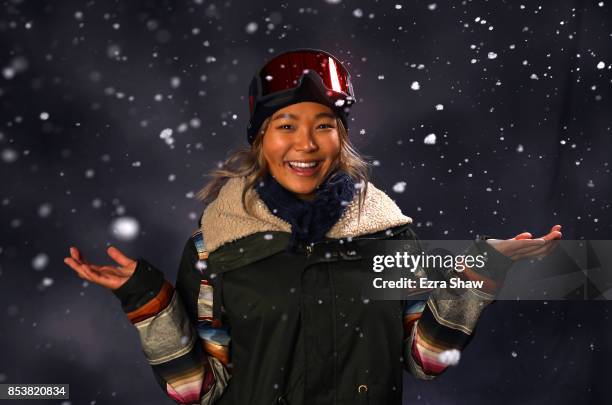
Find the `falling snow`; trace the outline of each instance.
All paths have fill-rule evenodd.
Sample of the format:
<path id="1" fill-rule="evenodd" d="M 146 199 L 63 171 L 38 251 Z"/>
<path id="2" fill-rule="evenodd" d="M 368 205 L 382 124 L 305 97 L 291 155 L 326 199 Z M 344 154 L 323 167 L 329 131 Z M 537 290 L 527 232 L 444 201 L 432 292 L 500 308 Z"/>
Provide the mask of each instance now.
<path id="1" fill-rule="evenodd" d="M 48 203 L 42 203 L 38 208 L 38 213 L 39 217 L 44 218 L 48 218 L 51 213 L 53 208 L 52 204 Z"/>
<path id="2" fill-rule="evenodd" d="M 249 119 L 247 85 L 259 64 L 281 51 L 318 39 L 346 64 L 354 80 L 357 104 L 349 115 L 349 138 L 369 157 L 376 186 L 383 186 L 405 214 L 413 218 L 416 232 L 432 238 L 468 238 L 484 232 L 505 235 L 518 230 L 541 231 L 562 222 L 569 238 L 610 240 L 611 162 L 609 154 L 612 66 L 609 22 L 610 2 L 597 1 L 562 8 L 550 4 L 501 2 L 485 6 L 473 1 L 450 3 L 321 1 L 245 7 L 235 2 L 192 1 L 187 7 L 157 8 L 94 2 L 26 7 L 26 1 L 7 1 L 0 26 L 6 49 L 0 64 L 0 167 L 7 180 L 0 198 L 5 231 L 0 247 L 0 281 L 20 287 L 3 292 L 6 336 L 24 343 L 2 358 L 0 382 L 14 382 L 16 362 L 34 353 L 41 365 L 62 354 L 76 374 L 92 364 L 108 369 L 113 353 L 103 346 L 126 327 L 120 305 L 92 312 L 92 307 L 114 297 L 62 268 L 68 244 L 76 246 L 92 261 L 108 261 L 105 249 L 116 242 L 127 256 L 155 260 L 168 277 L 180 252 L 181 234 L 197 227 L 204 207 L 195 197 L 210 169 L 217 168 L 232 147 L 245 146 L 245 127 Z M 562 367 L 574 371 L 570 382 L 577 396 L 592 398 L 600 387 L 584 370 L 602 373 L 597 361 L 605 347 L 598 337 L 611 328 L 608 309 L 591 308 L 578 314 L 533 301 L 528 312 L 507 311 L 501 318 L 478 331 L 480 341 L 497 341 L 505 357 L 499 369 L 518 367 L 524 371 L 501 383 L 529 392 L 529 382 L 541 381 L 541 386 L 563 386 Z M 102 380 L 82 403 L 131 402 L 129 384 Z M 438 354 L 440 364 L 457 365 L 463 352 L 451 350 Z M 82 327 L 94 312 L 103 326 L 96 338 Z M 580 316 L 581 334 L 549 334 L 575 321 Z M 414 400 L 436 404 L 437 394 L 424 391 Z M 485 382 L 482 402 L 490 401 L 491 383 Z M 86 357 L 67 354 L 76 346 L 83 348 Z M 199 259 L 194 267 L 204 273 L 209 263 Z M 468 374 L 479 359 L 461 364 Z M 126 361 L 142 366 L 134 351 Z M 299 289 L 287 285 L 283 291 L 298 295 Z M 321 27 L 331 27 L 332 36 L 322 36 Z M 334 107 L 347 108 L 346 99 L 338 99 Z M 279 311 L 275 314 L 283 323 L 291 318 Z M 577 356 L 557 356 L 550 348 Z M 138 391 L 146 392 L 146 382 L 138 382 Z M 356 192 L 365 188 L 362 181 L 355 185 Z M 273 240 L 273 233 L 264 233 L 264 240 Z M 267 388 L 284 389 L 280 382 Z M 529 331 L 517 337 L 516 330 Z"/>
<path id="3" fill-rule="evenodd" d="M 15 162 L 18 158 L 18 152 L 11 148 L 7 148 L 2 150 L 1 158 L 2 156 L 2 161 L 6 163 L 10 163 Z"/>
<path id="4" fill-rule="evenodd" d="M 41 271 L 45 269 L 48 264 L 49 260 L 49 258 L 46 254 L 42 253 L 40 253 L 33 257 L 31 264 L 34 270 L 39 271 Z"/>
<path id="5" fill-rule="evenodd" d="M 393 187 L 393 191 L 397 193 L 403 193 L 405 190 L 406 186 L 406 182 L 402 181 L 395 183 Z"/>
<path id="6" fill-rule="evenodd" d="M 173 76 L 170 80 L 171 87 L 175 89 L 179 87 L 181 85 L 181 81 L 180 77 L 176 76 L 174 78 Z"/>
<path id="7" fill-rule="evenodd" d="M 172 137 L 173 133 L 173 130 L 169 128 L 165 128 L 160 132 L 159 137 L 164 140 L 166 144 L 171 147 L 172 149 L 174 145 L 174 138 Z"/>
<path id="8" fill-rule="evenodd" d="M 427 145 L 435 145 L 436 143 L 437 138 L 435 134 L 434 133 L 430 133 L 424 138 L 423 143 Z"/>
<path id="9" fill-rule="evenodd" d="M 258 24 L 255 22 L 250 22 L 246 25 L 245 30 L 247 34 L 254 34 L 258 29 Z"/>
<path id="10" fill-rule="evenodd" d="M 446 350 L 439 353 L 438 358 L 439 361 L 443 364 L 451 366 L 456 366 L 459 362 L 461 357 L 461 353 L 459 350 L 455 349 L 449 349 L 451 350 Z"/>
<path id="11" fill-rule="evenodd" d="M 124 241 L 132 241 L 138 236 L 140 229 L 139 222 L 134 218 L 126 216 L 120 217 L 112 221 L 111 226 L 111 234 L 119 240 Z"/>

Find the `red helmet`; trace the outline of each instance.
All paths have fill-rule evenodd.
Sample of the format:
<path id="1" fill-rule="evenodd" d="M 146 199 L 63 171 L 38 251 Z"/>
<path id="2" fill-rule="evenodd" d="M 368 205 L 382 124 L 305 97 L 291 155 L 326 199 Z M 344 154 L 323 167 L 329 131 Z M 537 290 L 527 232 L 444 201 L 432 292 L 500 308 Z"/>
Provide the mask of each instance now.
<path id="1" fill-rule="evenodd" d="M 312 101 L 327 105 L 332 108 L 348 130 L 347 117 L 350 106 L 356 101 L 349 73 L 345 67 L 337 58 L 325 51 L 314 49 L 298 49 L 279 54 L 263 66 L 255 75 L 251 82 L 249 89 L 249 101 L 250 119 L 247 130 L 249 144 L 252 144 L 261 126 L 266 119 L 279 109 L 298 102 Z"/>

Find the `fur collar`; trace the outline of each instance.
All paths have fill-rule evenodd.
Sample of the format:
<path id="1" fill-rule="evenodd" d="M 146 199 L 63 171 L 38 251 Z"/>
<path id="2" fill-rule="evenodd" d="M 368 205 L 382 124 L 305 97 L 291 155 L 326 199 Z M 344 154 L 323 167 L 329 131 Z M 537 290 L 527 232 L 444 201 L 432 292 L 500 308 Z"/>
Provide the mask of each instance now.
<path id="1" fill-rule="evenodd" d="M 251 189 L 246 193 L 246 201 L 253 215 L 247 214 L 241 202 L 242 189 L 247 181 L 246 177 L 230 178 L 221 189 L 217 198 L 205 208 L 201 221 L 201 228 L 207 251 L 210 253 L 225 244 L 258 232 L 268 232 L 272 231 L 291 232 L 291 225 L 287 222 L 271 213 L 255 191 Z M 368 190 L 365 199 L 359 223 L 358 222 L 358 193 L 356 193 L 352 201 L 336 224 L 327 232 L 326 237 L 336 239 L 366 235 L 404 224 L 412 223 L 412 219 L 404 215 L 394 201 L 382 191 L 376 188 L 372 183 L 368 183 Z"/>

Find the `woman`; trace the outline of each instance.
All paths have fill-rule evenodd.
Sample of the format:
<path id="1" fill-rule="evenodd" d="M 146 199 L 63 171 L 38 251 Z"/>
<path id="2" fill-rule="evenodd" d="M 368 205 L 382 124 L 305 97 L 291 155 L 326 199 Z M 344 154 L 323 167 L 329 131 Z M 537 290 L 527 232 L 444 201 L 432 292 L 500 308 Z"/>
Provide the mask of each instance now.
<path id="1" fill-rule="evenodd" d="M 484 288 L 462 291 L 464 299 L 454 300 L 453 291 L 434 290 L 426 300 L 372 301 L 363 298 L 360 274 L 368 267 L 365 253 L 379 240 L 416 240 L 411 221 L 384 192 L 368 182 L 367 164 L 351 146 L 347 132 L 347 112 L 355 97 L 347 70 L 335 57 L 323 51 L 299 49 L 276 56 L 257 73 L 250 86 L 249 99 L 251 117 L 248 130 L 249 149 L 234 152 L 198 196 L 207 204 L 198 228 L 186 242 L 175 287 L 164 279 L 163 273 L 143 259 L 133 260 L 113 246 L 107 251 L 118 267 L 90 265 L 74 246 L 65 262 L 83 278 L 113 290 L 139 334 L 144 352 L 163 391 L 179 404 L 401 404 L 403 368 L 419 378 L 430 379 L 444 371 L 449 363 L 443 359 L 450 349 L 462 350 L 471 337 L 478 318 L 513 260 L 546 255 L 561 236 L 559 224 L 545 237 L 534 240 L 528 232 L 506 241 L 492 239 L 476 242 L 470 252 L 487 254 L 483 272 L 463 271 L 461 278 L 485 280 Z"/>

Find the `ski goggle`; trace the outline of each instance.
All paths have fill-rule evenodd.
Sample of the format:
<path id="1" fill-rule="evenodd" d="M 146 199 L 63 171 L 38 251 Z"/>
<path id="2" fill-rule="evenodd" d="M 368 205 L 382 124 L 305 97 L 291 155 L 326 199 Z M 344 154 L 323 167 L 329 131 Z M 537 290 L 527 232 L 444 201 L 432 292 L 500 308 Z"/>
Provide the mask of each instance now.
<path id="1" fill-rule="evenodd" d="M 284 53 L 275 57 L 259 70 L 254 79 L 249 92 L 249 110 L 252 117 L 256 104 L 261 101 L 286 91 L 294 90 L 299 86 L 303 75 L 313 72 L 317 74 L 326 90 L 328 97 L 344 100 L 344 105 L 351 105 L 355 100 L 354 93 L 350 78 L 350 74 L 339 60 L 325 51 L 313 49 L 301 49 Z"/>

